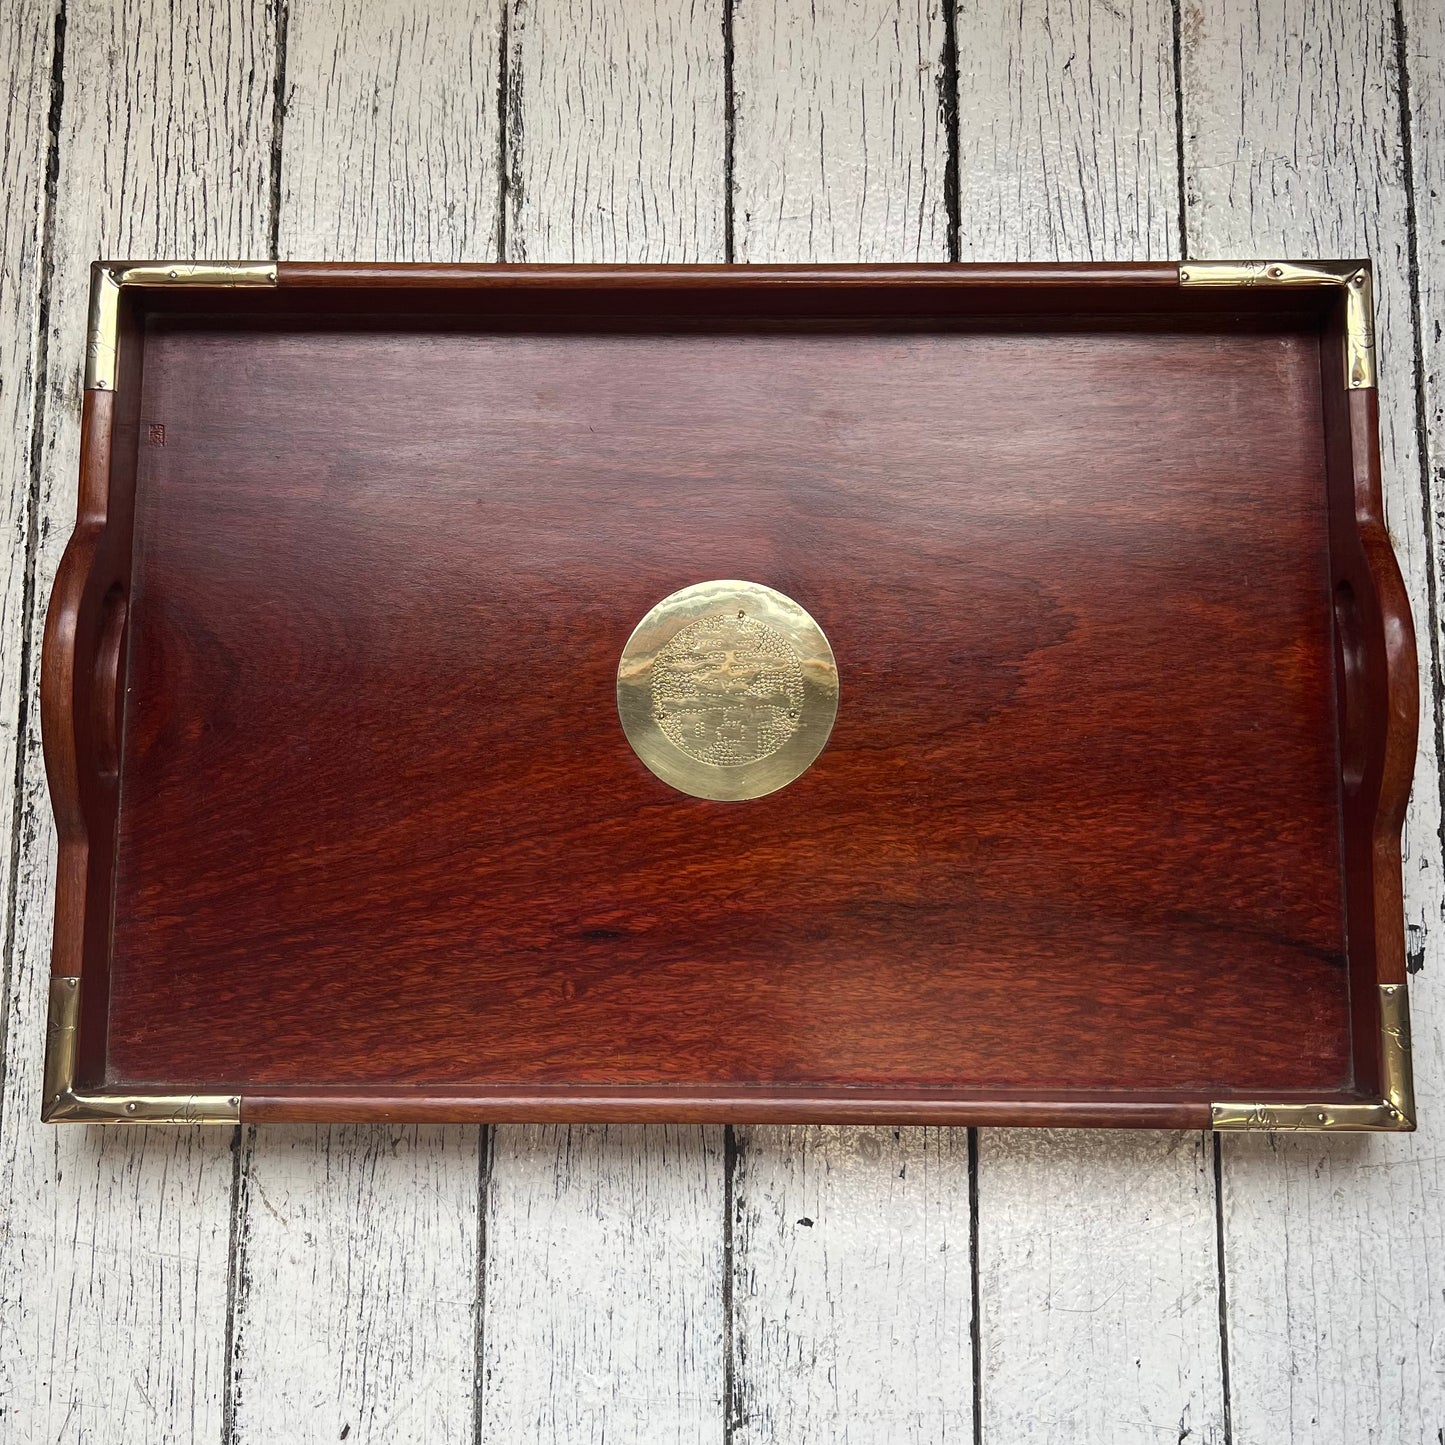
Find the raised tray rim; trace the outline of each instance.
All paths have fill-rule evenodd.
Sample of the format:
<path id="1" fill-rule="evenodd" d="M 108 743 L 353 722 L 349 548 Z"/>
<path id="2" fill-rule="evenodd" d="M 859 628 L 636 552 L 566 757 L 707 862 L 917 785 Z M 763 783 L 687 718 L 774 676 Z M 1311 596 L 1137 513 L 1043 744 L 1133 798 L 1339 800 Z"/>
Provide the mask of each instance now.
<path id="1" fill-rule="evenodd" d="M 93 265 L 81 433 L 80 493 L 75 528 L 56 574 L 44 635 L 40 700 L 45 756 L 59 839 L 56 909 L 41 1116 L 52 1122 L 227 1123 L 276 1120 L 413 1122 L 558 1120 L 800 1122 L 1400 1131 L 1415 1128 L 1404 947 L 1401 830 L 1412 777 L 1419 708 L 1414 632 L 1409 602 L 1383 516 L 1370 263 L 1350 259 L 986 265 L 624 267 L 104 260 Z M 1361 1092 L 1338 1097 L 1212 1100 L 1133 1093 L 1046 1096 L 983 1090 L 662 1087 L 447 1090 L 294 1087 L 228 1095 L 110 1089 L 103 1081 L 110 923 L 106 852 L 113 854 L 118 769 L 108 766 L 96 723 L 110 666 L 111 707 L 125 639 L 112 601 L 128 579 L 130 521 L 118 435 L 138 401 L 137 336 L 143 305 L 178 289 L 231 293 L 243 287 L 282 290 L 605 289 L 771 291 L 777 288 L 904 288 L 1025 289 L 1041 306 L 1050 294 L 1099 297 L 1201 288 L 1228 292 L 1235 306 L 1282 289 L 1320 312 L 1326 431 L 1334 430 L 1357 565 L 1351 581 L 1368 603 L 1363 655 L 1376 661 L 1365 682 L 1372 705 L 1365 761 L 1352 805 L 1368 838 L 1368 874 L 1353 914 L 1366 915 L 1373 977 L 1353 980 L 1351 1012 Z"/>

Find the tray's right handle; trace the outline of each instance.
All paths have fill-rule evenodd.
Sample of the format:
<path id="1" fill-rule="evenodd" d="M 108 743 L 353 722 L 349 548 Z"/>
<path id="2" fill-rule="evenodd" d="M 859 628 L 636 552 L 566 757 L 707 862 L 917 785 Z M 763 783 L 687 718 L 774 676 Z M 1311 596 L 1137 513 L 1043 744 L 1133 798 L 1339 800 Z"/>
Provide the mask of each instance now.
<path id="1" fill-rule="evenodd" d="M 1372 271 L 1368 260 L 1181 261 L 1179 283 L 1185 287 L 1286 288 L 1319 322 L 1335 678 L 1354 1063 L 1353 1098 L 1348 1102 L 1263 1104 L 1238 1100 L 1212 1106 L 1213 1127 L 1221 1128 L 1409 1130 L 1415 1127 L 1406 984 L 1401 832 L 1413 775 L 1419 720 L 1419 681 L 1411 606 L 1385 520 L 1381 471 Z"/>

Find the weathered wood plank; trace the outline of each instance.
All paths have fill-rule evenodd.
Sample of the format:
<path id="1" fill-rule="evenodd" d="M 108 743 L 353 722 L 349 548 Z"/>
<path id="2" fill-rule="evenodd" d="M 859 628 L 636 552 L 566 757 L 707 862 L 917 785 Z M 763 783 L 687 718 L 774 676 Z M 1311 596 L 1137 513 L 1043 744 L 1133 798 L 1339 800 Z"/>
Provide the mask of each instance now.
<path id="1" fill-rule="evenodd" d="M 45 189 L 56 21 L 52 0 L 21 0 L 0 33 L 0 75 L 7 101 L 0 139 L 0 347 L 0 534 L 5 540 L 0 556 L 0 935 L 8 944 L 14 899 L 12 872 L 16 863 L 16 773 L 30 604 L 27 587 L 36 478 L 32 455 L 44 356 L 40 334 L 43 289 Z M 0 966 L 0 1010 L 4 1007 L 3 981 L 8 977 L 8 956 Z M 7 1014 L 0 1014 L 0 1045 L 4 1039 Z"/>
<path id="2" fill-rule="evenodd" d="M 972 1273 L 966 1131 L 962 1130 L 811 1128 L 741 1130 L 735 1177 L 734 1271 L 733 1440 L 745 1442 L 848 1440 L 856 1444 L 972 1438 Z"/>
<path id="3" fill-rule="evenodd" d="M 962 0 L 958 8 L 961 259 L 1000 261 L 1159 259 L 1177 256 L 1180 230 L 1171 7 L 1165 0 L 1011 0 L 1004 5 Z"/>
<path id="4" fill-rule="evenodd" d="M 625 6 L 594 0 L 568 6 L 552 0 L 510 0 L 506 108 L 508 128 L 507 259 L 518 262 L 691 262 L 723 260 L 724 67 L 721 0 L 630 0 Z"/>
<path id="5" fill-rule="evenodd" d="M 943 121 L 945 28 L 940 0 L 736 0 L 734 26 L 734 238 L 738 261 L 851 262 L 946 259 L 948 224 L 945 184 L 947 138 Z"/>
<path id="6" fill-rule="evenodd" d="M 721 1129 L 537 1128 L 494 1130 L 485 1234 L 479 1436 L 483 1440 L 697 1442 L 721 1439 L 723 1402 L 723 1174 Z M 724 134 L 721 10 L 714 5 L 535 3 L 513 0 L 508 15 L 506 249 L 513 261 L 643 262 L 714 261 L 723 259 Z"/>
<path id="7" fill-rule="evenodd" d="M 737 1441 L 930 1441 L 972 1431 L 973 1379 L 968 1333 L 972 1318 L 967 1135 L 963 1131 L 739 1128 L 734 1181 L 730 1422 Z M 735 10 L 734 236 L 737 259 L 752 262 L 943 260 L 948 256 L 947 138 L 941 102 L 947 38 L 941 6 L 928 0 L 869 0 L 865 5 L 742 0 Z"/>
<path id="8" fill-rule="evenodd" d="M 478 1154 L 476 1129 L 251 1128 L 243 1154 L 232 1370 L 234 1442 L 464 1440 L 470 1437 L 473 1413 L 478 1230 Z"/>
<path id="9" fill-rule="evenodd" d="M 469 1439 L 474 1407 L 475 1319 L 480 1218 L 478 1130 L 460 1128 L 248 1129 L 242 1155 L 232 1359 L 233 1439 L 239 1444 L 297 1439 L 372 1441 Z M 423 13 L 410 4 L 363 4 L 353 0 L 292 0 L 286 46 L 285 109 L 277 238 L 280 255 L 292 259 L 495 260 L 500 168 L 496 94 L 501 6 Z"/>
<path id="10" fill-rule="evenodd" d="M 1181 1438 L 1222 1441 L 1224 1408 L 1218 1324 L 1216 1224 L 1211 1160 L 1201 1136 L 984 1131 L 980 1133 L 978 1167 L 980 1414 L 985 1439 L 1118 1442 Z M 1115 5 L 1089 0 L 1058 6 L 1045 0 L 1016 0 L 1005 8 L 968 2 L 959 7 L 961 258 L 974 261 L 1152 259 L 1178 255 L 1179 219 L 1171 12 L 1160 0 Z"/>
<path id="11" fill-rule="evenodd" d="M 1417 279 L 1415 320 L 1418 341 L 1423 419 L 1422 506 L 1430 529 L 1427 561 L 1430 571 L 1423 612 L 1416 611 L 1421 645 L 1433 647 L 1436 761 L 1445 772 L 1445 757 L 1442 753 L 1441 678 L 1445 668 L 1445 639 L 1441 619 L 1442 595 L 1445 591 L 1445 8 L 1428 0 L 1406 0 L 1402 7 L 1404 53 L 1410 106 L 1411 173 L 1409 198 L 1413 203 Z M 1413 966 L 1424 966 L 1426 935 L 1417 929 L 1410 939 Z M 1440 960 L 1438 931 L 1431 957 Z"/>
<path id="12" fill-rule="evenodd" d="M 72 0 L 68 6 L 46 385 L 35 595 L 27 627 L 32 666 L 20 809 L 22 843 L 0 1147 L 0 1194 L 8 1209 L 0 1255 L 4 1337 L 0 1342 L 0 1390 L 6 1439 L 154 1443 L 219 1438 L 221 1419 L 232 1161 L 229 1131 L 52 1129 L 38 1120 L 55 857 L 35 705 L 40 624 L 53 573 L 73 521 L 89 262 L 100 255 L 188 254 L 242 256 L 263 253 L 267 244 L 273 42 L 267 8 L 233 0 L 170 6 L 143 1 Z"/>
<path id="13" fill-rule="evenodd" d="M 1414 1137 L 1228 1139 L 1223 1150 L 1225 1264 L 1235 1440 L 1241 1445 L 1286 1439 L 1337 1442 L 1432 1440 L 1445 1422 L 1445 1379 L 1439 1367 L 1438 1334 L 1445 1210 L 1440 1160 L 1445 1053 L 1439 1021 L 1440 807 L 1433 712 L 1425 719 L 1407 833 L 1406 910 L 1421 971 L 1412 980 L 1416 1075 L 1423 1128 Z M 1415 609 L 1425 664 L 1429 662 L 1427 549 L 1417 425 L 1408 205 L 1395 33 L 1390 12 L 1341 3 L 1264 7 L 1233 0 L 1216 6 L 1187 5 L 1182 34 L 1188 238 L 1192 255 L 1370 255 L 1376 267 L 1382 439 L 1387 513 Z"/>
<path id="14" fill-rule="evenodd" d="M 1090 1134 L 1080 1131 L 982 1133 L 978 1176 L 981 1409 L 984 1440 L 1100 1442 L 1225 1441 L 1219 1341 L 1212 1146 L 1206 1134 Z"/>
<path id="15" fill-rule="evenodd" d="M 278 240 L 282 258 L 451 262 L 497 259 L 500 127 L 496 101 L 502 4 L 424 8 L 402 0 L 291 0 L 286 52 L 285 105 Z"/>
<path id="16" fill-rule="evenodd" d="M 496 1129 L 486 1228 L 480 1440 L 568 1442 L 643 1441 L 667 1445 L 723 1440 L 724 1333 L 722 1240 L 723 1188 L 721 1130 L 673 1127 L 591 1127 Z"/>

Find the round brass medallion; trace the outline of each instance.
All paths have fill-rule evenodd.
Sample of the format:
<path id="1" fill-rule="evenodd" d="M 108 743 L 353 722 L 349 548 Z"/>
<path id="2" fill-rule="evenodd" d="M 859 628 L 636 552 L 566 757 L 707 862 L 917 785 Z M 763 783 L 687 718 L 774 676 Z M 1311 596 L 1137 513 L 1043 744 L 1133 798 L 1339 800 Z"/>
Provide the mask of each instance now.
<path id="1" fill-rule="evenodd" d="M 745 581 L 721 580 L 699 583 L 665 597 L 639 622 L 622 653 L 617 676 L 618 713 L 628 741 L 644 764 L 665 783 L 692 796 L 722 801 L 743 801 L 773 792 L 799 777 L 824 750 L 838 709 L 838 680 L 834 656 L 820 627 L 798 603 L 771 588 Z"/>

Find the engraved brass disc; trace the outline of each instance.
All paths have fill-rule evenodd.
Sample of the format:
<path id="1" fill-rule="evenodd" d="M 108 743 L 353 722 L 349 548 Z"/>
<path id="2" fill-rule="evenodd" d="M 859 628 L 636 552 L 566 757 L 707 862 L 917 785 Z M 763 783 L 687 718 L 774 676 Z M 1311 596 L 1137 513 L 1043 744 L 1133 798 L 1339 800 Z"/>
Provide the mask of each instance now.
<path id="1" fill-rule="evenodd" d="M 826 745 L 836 717 L 839 689 L 835 658 L 820 627 L 801 605 L 771 588 L 747 581 L 717 580 L 694 585 L 665 597 L 640 621 L 623 650 L 617 674 L 617 708 L 626 737 L 642 762 L 665 783 L 692 796 L 719 801 L 741 801 L 765 796 L 793 781 L 811 766 Z"/>

